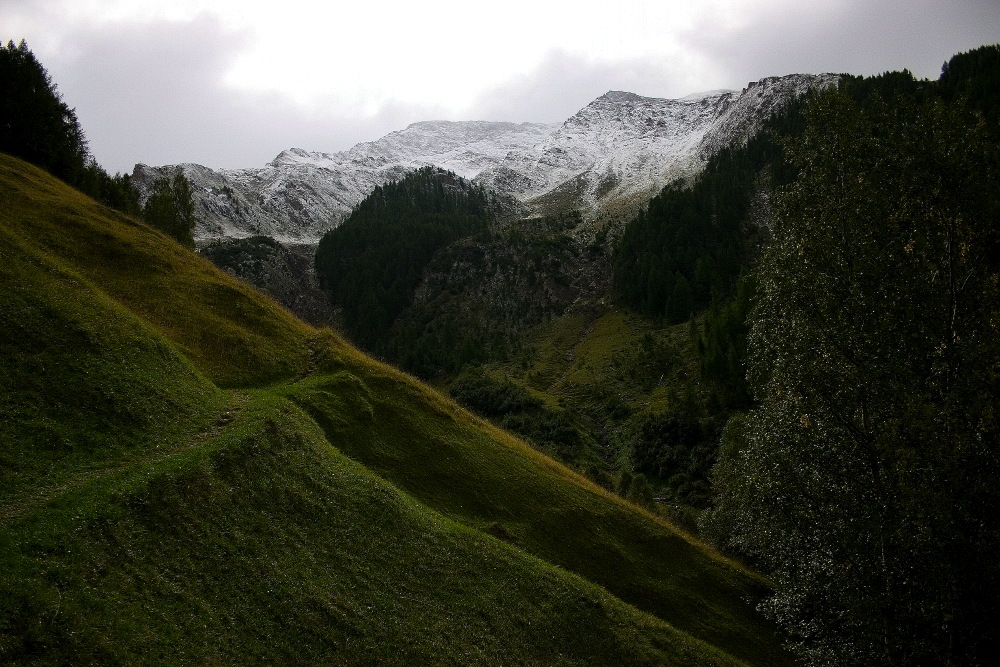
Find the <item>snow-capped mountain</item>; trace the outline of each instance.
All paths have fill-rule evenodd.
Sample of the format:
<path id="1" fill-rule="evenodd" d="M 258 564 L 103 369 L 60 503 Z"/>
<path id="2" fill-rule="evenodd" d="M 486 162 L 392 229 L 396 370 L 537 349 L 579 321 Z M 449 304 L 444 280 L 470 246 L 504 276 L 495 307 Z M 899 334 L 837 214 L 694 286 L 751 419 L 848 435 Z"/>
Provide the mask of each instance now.
<path id="1" fill-rule="evenodd" d="M 437 165 L 470 180 L 486 167 L 498 163 L 509 151 L 533 146 L 556 129 L 558 125 L 533 123 L 427 121 L 415 123 L 372 142 L 361 143 L 346 151 L 331 154 L 308 151 L 296 148 L 284 151 L 262 169 L 214 170 L 193 163 L 160 168 L 137 164 L 132 178 L 144 198 L 154 180 L 180 167 L 192 184 L 196 207 L 195 239 L 265 235 L 287 242 L 316 242 L 324 232 L 337 224 L 378 185 L 401 178 L 406 173 L 426 165 Z"/>
<path id="2" fill-rule="evenodd" d="M 641 97 L 632 93 L 611 91 L 591 102 L 535 147 L 510 151 L 502 163 L 479 174 L 478 181 L 542 209 L 572 206 L 592 211 L 616 202 L 633 202 L 646 199 L 671 181 L 698 173 L 710 155 L 723 146 L 745 139 L 760 129 L 762 123 L 785 103 L 812 87 L 828 85 L 838 80 L 836 75 L 791 75 L 752 82 L 742 91 L 712 91 L 675 100 Z"/>
<path id="3" fill-rule="evenodd" d="M 432 121 L 415 123 L 372 142 L 361 143 L 346 151 L 328 154 L 290 148 L 261 169 L 213 170 L 194 164 L 179 165 L 193 185 L 196 202 L 196 239 L 268 235 L 282 241 L 313 242 L 342 219 L 377 186 L 425 165 L 435 165 L 514 197 L 536 209 L 581 208 L 588 214 L 619 203 L 639 203 L 670 181 L 697 173 L 714 150 L 752 135 L 769 115 L 807 88 L 835 83 L 837 75 L 793 75 L 763 79 L 740 91 L 713 91 L 675 100 L 651 98 L 615 91 L 602 95 L 561 124 Z M 156 178 L 177 168 L 137 165 L 132 177 L 142 193 Z"/>

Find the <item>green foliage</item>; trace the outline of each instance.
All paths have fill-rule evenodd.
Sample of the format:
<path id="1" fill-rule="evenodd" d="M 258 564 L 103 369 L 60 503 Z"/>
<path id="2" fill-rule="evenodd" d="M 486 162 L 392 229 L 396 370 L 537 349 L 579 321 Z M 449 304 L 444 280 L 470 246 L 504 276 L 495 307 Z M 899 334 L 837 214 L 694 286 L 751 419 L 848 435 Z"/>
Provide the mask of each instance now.
<path id="1" fill-rule="evenodd" d="M 1000 585 L 996 557 L 999 541 L 995 410 L 1000 363 L 995 327 L 1000 310 L 998 145 L 988 138 L 982 120 L 959 105 L 947 105 L 922 91 L 893 99 L 890 106 L 874 98 L 861 107 L 851 99 L 851 85 L 810 98 L 807 131 L 788 146 L 800 177 L 779 195 L 772 239 L 761 266 L 759 295 L 751 315 L 750 380 L 759 407 L 728 425 L 715 479 L 723 491 L 713 517 L 730 545 L 767 566 L 779 588 L 769 607 L 810 664 L 987 664 L 998 640 L 993 622 Z"/>
<path id="2" fill-rule="evenodd" d="M 756 278 L 751 272 L 740 277 L 735 294 L 731 299 L 723 300 L 716 295 L 705 313 L 700 331 L 696 332 L 702 377 L 711 384 L 714 403 L 723 410 L 742 409 L 751 405 L 751 397 L 746 381 L 746 366 L 748 319 L 756 291 Z"/>
<path id="3" fill-rule="evenodd" d="M 579 213 L 494 223 L 487 231 L 454 242 L 438 251 L 423 273 L 419 298 L 397 318 L 385 349 L 387 358 L 425 379 L 458 372 L 467 364 L 481 364 L 515 356 L 522 347 L 525 333 L 534 325 L 560 315 L 580 296 L 593 291 L 594 276 L 603 275 L 607 259 L 590 253 L 585 256 L 582 245 L 566 233 L 581 222 Z"/>
<path id="4" fill-rule="evenodd" d="M 644 475 L 640 473 L 633 476 L 626 495 L 627 499 L 635 504 L 648 509 L 652 509 L 655 504 L 655 500 L 653 490 L 646 479 Z"/>
<path id="5" fill-rule="evenodd" d="M 657 499 L 655 511 L 668 513 L 693 527 L 692 516 L 705 507 L 711 494 L 708 474 L 716 456 L 720 418 L 710 413 L 708 388 L 699 377 L 697 351 L 687 326 L 657 327 L 645 319 L 605 305 L 577 303 L 569 312 L 535 328 L 526 339 L 523 352 L 512 361 L 489 364 L 484 370 L 467 369 L 455 380 L 451 392 L 457 400 L 536 443 L 541 440 L 521 425 L 532 420 L 475 407 L 476 398 L 468 399 L 468 377 L 488 377 L 493 405 L 520 403 L 507 397 L 506 391 L 541 402 L 546 411 L 559 418 L 545 420 L 570 426 L 579 434 L 580 446 L 566 447 L 547 446 L 542 449 L 583 470 L 591 480 L 628 498 L 627 482 L 620 490 L 621 479 L 630 480 L 633 473 L 643 474 Z M 676 440 L 655 424 L 673 419 L 696 425 L 698 438 Z"/>
<path id="6" fill-rule="evenodd" d="M 455 400 L 484 417 L 495 421 L 498 425 L 519 435 L 546 452 L 566 462 L 575 463 L 581 459 L 584 444 L 582 436 L 565 411 L 548 407 L 543 401 L 512 381 L 495 377 L 480 368 L 475 367 L 465 370 L 451 385 L 448 392 Z"/>
<path id="7" fill-rule="evenodd" d="M 664 481 L 667 487 L 678 500 L 691 507 L 706 508 L 711 495 L 708 480 L 710 471 L 716 460 L 718 434 L 715 429 L 703 424 L 694 416 L 678 411 L 659 414 L 645 414 L 638 417 L 630 425 L 631 433 L 628 438 L 632 461 L 636 471 L 650 475 Z"/>
<path id="8" fill-rule="evenodd" d="M 142 210 L 142 217 L 153 226 L 170 236 L 186 247 L 195 248 L 192 233 L 195 224 L 193 199 L 190 184 L 182 172 L 178 170 L 172 178 L 162 177 L 155 180 L 152 185 L 151 192 Z"/>
<path id="9" fill-rule="evenodd" d="M 376 341 L 366 343 L 386 359 L 425 379 L 458 373 L 465 365 L 486 363 L 516 355 L 528 328 L 563 312 L 602 273 L 607 260 L 594 248 L 585 257 L 582 245 L 566 233 L 582 221 L 578 213 L 513 221 L 499 219 L 497 203 L 490 199 L 475 205 L 476 192 L 471 190 L 457 198 L 471 197 L 469 205 L 484 213 L 457 213 L 458 230 L 437 235 L 414 271 L 398 265 L 390 290 L 380 292 L 388 301 L 368 304 L 379 317 L 386 315 Z M 440 231 L 440 218 L 448 211 L 435 211 L 434 197 L 452 197 L 450 188 L 465 187 L 451 175 L 426 171 L 409 176 L 408 188 L 421 188 L 417 179 L 444 179 L 445 188 L 432 187 L 423 211 L 414 210 L 414 200 L 403 191 L 387 194 L 379 190 L 374 196 L 388 198 L 375 223 L 370 214 L 358 215 L 355 228 L 331 231 L 331 239 L 341 244 L 346 239 L 383 230 L 386 236 L 381 242 L 368 238 L 368 252 L 349 261 L 359 274 L 373 274 L 369 287 L 390 274 L 366 262 L 414 244 L 426 233 L 415 228 L 421 220 Z M 354 309 L 334 298 L 333 303 L 342 307 L 341 325 L 359 341 Z M 383 227 L 396 216 L 404 218 L 405 233 L 396 233 L 393 227 Z M 320 246 L 317 264 L 332 263 L 332 251 Z M 345 276 L 350 291 L 364 282 L 353 276 Z M 408 251 L 395 257 L 412 260 L 415 253 Z M 329 289 L 329 275 L 321 274 L 324 283 Z M 375 290 L 360 297 L 374 299 Z"/>
<path id="10" fill-rule="evenodd" d="M 132 183 L 130 175 L 124 174 L 109 175 L 97 162 L 90 161 L 84 169 L 80 178 L 74 185 L 81 191 L 104 204 L 114 209 L 131 216 L 138 217 L 142 215 L 142 210 L 139 193 Z"/>
<path id="11" fill-rule="evenodd" d="M 369 350 L 382 354 L 389 339 L 392 324 L 410 303 L 425 267 L 439 249 L 456 240 L 484 230 L 493 216 L 489 197 L 484 190 L 456 177 L 453 173 L 427 167 L 412 173 L 400 180 L 379 187 L 356 207 L 345 221 L 322 237 L 316 252 L 316 266 L 323 288 L 328 291 L 335 305 L 341 308 L 343 327 L 352 340 Z"/>
<path id="12" fill-rule="evenodd" d="M 451 385 L 448 393 L 459 402 L 481 415 L 491 419 L 500 418 L 512 412 L 538 410 L 543 407 L 543 402 L 520 386 L 510 381 L 495 378 L 482 369 L 466 369 Z"/>
<path id="13" fill-rule="evenodd" d="M 198 252 L 210 259 L 215 265 L 221 268 L 229 268 L 247 260 L 260 262 L 266 260 L 282 247 L 280 243 L 271 237 L 258 235 L 240 239 L 235 239 L 208 244 Z"/>
<path id="14" fill-rule="evenodd" d="M 620 474 L 616 486 L 616 491 L 620 496 L 627 497 L 630 491 L 633 479 L 633 475 L 629 469 L 625 467 Z"/>
<path id="15" fill-rule="evenodd" d="M 947 101 L 960 101 L 983 114 L 987 130 L 995 136 L 997 126 L 1000 121 L 1000 45 L 993 44 L 957 54 L 944 64 L 937 88 L 942 97 Z"/>

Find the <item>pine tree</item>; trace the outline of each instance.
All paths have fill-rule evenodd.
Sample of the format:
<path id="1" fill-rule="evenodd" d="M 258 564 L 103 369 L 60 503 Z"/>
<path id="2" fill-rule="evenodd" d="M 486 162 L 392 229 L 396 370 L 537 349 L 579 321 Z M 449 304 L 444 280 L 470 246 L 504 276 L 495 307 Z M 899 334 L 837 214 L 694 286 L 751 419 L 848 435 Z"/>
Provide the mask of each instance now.
<path id="1" fill-rule="evenodd" d="M 74 111 L 66 105 L 47 72 L 22 40 L 16 47 L 11 40 L 6 47 L 0 46 L 0 151 L 14 155 L 41 167 L 70 184 L 76 184 L 89 160 L 87 143 Z"/>
<path id="2" fill-rule="evenodd" d="M 182 172 L 178 170 L 172 177 L 161 177 L 153 182 L 152 191 L 143 208 L 142 215 L 145 220 L 187 247 L 194 248 L 192 233 L 195 224 L 193 199 L 190 184 Z"/>

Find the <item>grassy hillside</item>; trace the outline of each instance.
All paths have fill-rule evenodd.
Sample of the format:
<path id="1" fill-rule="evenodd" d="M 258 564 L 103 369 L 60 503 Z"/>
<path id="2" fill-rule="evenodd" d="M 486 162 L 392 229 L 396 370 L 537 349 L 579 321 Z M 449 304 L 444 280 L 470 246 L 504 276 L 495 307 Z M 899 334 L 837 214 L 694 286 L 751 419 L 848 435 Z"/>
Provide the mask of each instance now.
<path id="1" fill-rule="evenodd" d="M 0 329 L 0 354 L 5 372 L 0 379 L 0 421 L 5 425 L 0 440 L 0 501 L 9 501 L 18 494 L 58 485 L 66 475 L 93 465 L 108 465 L 164 447 L 204 425 L 222 405 L 226 397 L 191 365 L 162 335 L 88 283 L 85 278 L 46 257 L 25 249 L 5 228 L 0 228 L 0 282 L 4 287 L 3 325 Z"/>
<path id="2" fill-rule="evenodd" d="M 788 663 L 770 628 L 752 609 L 767 588 L 759 579 L 455 405 L 410 377 L 368 359 L 328 331 L 315 330 L 149 227 L 105 209 L 24 162 L 0 155 L 0 298 L 5 304 L 0 341 L 0 662 L 18 664 L 106 663 L 567 664 L 711 665 Z"/>
<path id="3" fill-rule="evenodd" d="M 314 330 L 262 298 L 256 291 L 232 279 L 145 224 L 119 214 L 68 188 L 42 171 L 28 170 L 6 158 L 0 165 L 3 180 L 4 233 L 29 244 L 36 253 L 72 270 L 168 337 L 207 377 L 221 387 L 248 386 L 287 380 L 304 371 L 308 362 L 308 341 Z"/>

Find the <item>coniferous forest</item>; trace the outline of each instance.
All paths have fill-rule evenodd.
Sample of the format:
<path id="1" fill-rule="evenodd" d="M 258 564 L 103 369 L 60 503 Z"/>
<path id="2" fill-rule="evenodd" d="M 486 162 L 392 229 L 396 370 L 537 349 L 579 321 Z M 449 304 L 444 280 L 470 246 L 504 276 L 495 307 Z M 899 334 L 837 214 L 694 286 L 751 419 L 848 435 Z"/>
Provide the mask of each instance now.
<path id="1" fill-rule="evenodd" d="M 447 172 L 427 167 L 377 189 L 359 205 L 343 223 L 323 237 L 316 251 L 316 265 L 323 287 L 328 290 L 337 306 L 343 309 L 343 321 L 346 332 L 358 343 L 375 351 L 381 351 L 387 343 L 392 324 L 411 302 L 423 270 L 437 251 L 454 241 L 484 230 L 494 215 L 488 194 Z"/>

